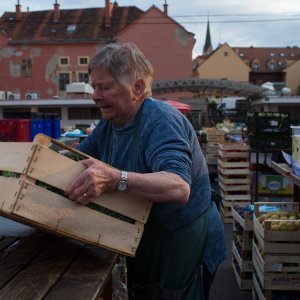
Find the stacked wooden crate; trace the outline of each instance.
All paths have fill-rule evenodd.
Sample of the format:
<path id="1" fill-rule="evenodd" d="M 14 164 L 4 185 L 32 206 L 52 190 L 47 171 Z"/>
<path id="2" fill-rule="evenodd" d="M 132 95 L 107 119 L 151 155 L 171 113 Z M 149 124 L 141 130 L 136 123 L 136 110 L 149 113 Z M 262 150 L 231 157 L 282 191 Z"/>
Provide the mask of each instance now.
<path id="1" fill-rule="evenodd" d="M 299 203 L 287 202 L 273 202 L 265 203 L 259 202 L 254 204 L 254 222 L 253 253 L 253 299 L 299 299 L 300 283 L 300 222 Z M 273 212 L 267 212 L 270 208 L 273 208 Z"/>
<path id="2" fill-rule="evenodd" d="M 45 136 L 39 134 L 32 143 L 16 143 L 12 142 L 0 143 L 0 191 L 1 195 L 0 214 L 6 217 L 20 222 L 87 243 L 102 247 L 130 256 L 134 256 L 143 232 L 144 226 L 151 209 L 151 202 L 145 199 L 137 198 L 132 195 L 118 192 L 103 195 L 95 199 L 87 206 L 79 205 L 64 196 L 64 191 L 75 178 L 85 171 L 86 167 L 76 160 L 88 158 L 87 155 Z M 70 151 L 64 155 L 49 148 L 57 144 L 64 150 Z"/>
<path id="3" fill-rule="evenodd" d="M 218 143 L 218 176 L 220 191 L 223 198 L 221 206 L 221 213 L 224 223 L 233 223 L 232 212 L 232 204 L 234 203 L 244 206 L 251 202 L 250 186 L 251 182 L 250 175 L 249 146 L 238 143 Z"/>
<path id="4" fill-rule="evenodd" d="M 253 211 L 249 207 L 245 207 L 234 205 L 232 209 L 233 223 L 233 233 L 232 256 L 232 266 L 239 286 L 241 290 L 251 290 L 253 285 L 253 281 L 252 277 L 253 275 L 252 252 L 253 226 Z"/>
<path id="5" fill-rule="evenodd" d="M 223 142 L 225 139 L 225 132 L 216 128 L 206 128 L 207 140 L 205 152 L 205 156 L 207 164 L 209 165 L 213 165 L 217 166 L 218 162 L 218 143 Z"/>

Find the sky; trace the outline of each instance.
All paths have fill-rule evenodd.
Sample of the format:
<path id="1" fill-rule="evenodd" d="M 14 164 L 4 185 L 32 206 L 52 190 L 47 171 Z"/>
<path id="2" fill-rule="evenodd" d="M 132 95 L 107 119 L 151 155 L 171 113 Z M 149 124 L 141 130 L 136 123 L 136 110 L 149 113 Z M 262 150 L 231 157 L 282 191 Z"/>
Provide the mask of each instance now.
<path id="1" fill-rule="evenodd" d="M 193 57 L 202 54 L 205 39 L 207 24 L 209 18 L 212 44 L 214 49 L 220 44 L 227 43 L 233 47 L 279 47 L 296 46 L 300 47 L 300 36 L 299 32 L 300 24 L 300 0 L 208 0 L 117 0 L 119 6 L 135 6 L 145 11 L 153 5 L 163 10 L 163 5 L 166 1 L 168 5 L 168 15 L 178 22 L 188 31 L 195 34 L 196 42 L 193 51 Z M 96 7 L 103 7 L 105 4 L 105 0 L 58 0 L 61 9 Z M 22 7 L 22 11 L 26 11 L 28 6 L 30 11 L 39 10 L 48 10 L 53 8 L 54 0 L 49 1 L 33 0 L 19 0 Z M 15 5 L 18 0 L 0 0 L 0 16 L 6 11 L 15 11 Z"/>

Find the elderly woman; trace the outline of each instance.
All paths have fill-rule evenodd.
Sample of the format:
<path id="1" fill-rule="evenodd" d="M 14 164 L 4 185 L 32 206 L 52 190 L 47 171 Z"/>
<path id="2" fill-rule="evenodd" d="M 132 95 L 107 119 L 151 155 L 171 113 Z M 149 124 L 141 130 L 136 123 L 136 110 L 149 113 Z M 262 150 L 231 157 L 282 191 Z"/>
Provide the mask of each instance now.
<path id="1" fill-rule="evenodd" d="M 128 297 L 134 299 L 208 299 L 210 286 L 218 265 L 226 258 L 226 251 L 223 227 L 217 208 L 211 200 L 211 191 L 207 167 L 194 130 L 185 116 L 168 104 L 151 98 L 151 88 L 153 77 L 153 69 L 149 61 L 134 44 L 109 44 L 92 57 L 89 64 L 89 73 L 94 90 L 93 99 L 101 111 L 102 118 L 92 133 L 78 145 L 78 149 L 97 159 L 89 159 L 82 162 L 88 168 L 66 189 L 66 195 L 71 199 L 84 205 L 105 192 L 120 191 L 124 193 L 128 191 L 154 202 L 135 258 L 127 258 L 128 278 Z"/>

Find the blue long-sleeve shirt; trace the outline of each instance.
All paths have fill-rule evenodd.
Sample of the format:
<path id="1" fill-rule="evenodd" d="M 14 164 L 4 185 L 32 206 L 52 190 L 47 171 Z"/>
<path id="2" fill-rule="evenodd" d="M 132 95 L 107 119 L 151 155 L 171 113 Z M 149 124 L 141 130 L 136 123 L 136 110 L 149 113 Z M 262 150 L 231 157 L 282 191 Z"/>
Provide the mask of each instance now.
<path id="1" fill-rule="evenodd" d="M 188 183 L 191 189 L 189 201 L 185 204 L 175 203 L 155 203 L 152 208 L 152 213 L 161 224 L 170 231 L 175 230 L 189 224 L 205 212 L 211 204 L 211 190 L 207 166 L 196 135 L 194 129 L 184 115 L 165 102 L 147 98 L 142 108 L 137 149 L 137 158 L 136 171 L 140 173 L 149 173 L 163 171 L 176 173 Z M 102 118 L 94 131 L 82 142 L 78 146 L 79 150 L 122 170 L 132 171 L 131 160 L 134 122 L 124 127 L 116 127 Z M 204 255 L 204 260 L 209 270 L 213 273 L 226 256 L 226 250 L 223 226 L 219 213 L 214 203 L 213 203 L 209 218 L 207 246 Z"/>

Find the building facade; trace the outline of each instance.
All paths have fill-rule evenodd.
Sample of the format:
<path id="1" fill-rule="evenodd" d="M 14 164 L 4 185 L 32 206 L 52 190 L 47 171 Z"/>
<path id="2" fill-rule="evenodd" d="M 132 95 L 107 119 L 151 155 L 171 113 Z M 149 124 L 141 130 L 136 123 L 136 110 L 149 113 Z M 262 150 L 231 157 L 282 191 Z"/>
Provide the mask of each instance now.
<path id="1" fill-rule="evenodd" d="M 155 71 L 154 80 L 165 80 L 192 77 L 192 50 L 195 42 L 194 35 L 168 16 L 168 7 L 166 3 L 162 11 L 153 5 L 145 12 L 134 6 L 123 7 L 106 0 L 104 7 L 80 9 L 61 9 L 59 4 L 56 0 L 53 9 L 41 11 L 23 11 L 19 0 L 15 12 L 5 12 L 0 19 L 0 97 L 11 99 L 67 99 L 66 88 L 67 84 L 78 81 L 83 82 L 89 82 L 87 67 L 90 57 L 105 44 L 115 41 L 126 42 L 134 42 L 146 55 L 153 65 Z M 0 116 L 4 115 L 8 110 L 21 109 L 20 107 L 1 107 Z M 164 98 L 179 99 L 177 94 L 160 95 Z M 73 113 L 81 115 L 84 119 L 84 110 Z M 30 111 L 38 111 L 42 109 L 32 106 Z M 51 112 L 57 108 L 49 108 Z M 26 112 L 29 107 L 23 107 Z M 42 110 L 47 111 L 47 106 Z M 87 113 L 86 118 L 91 113 Z"/>
<path id="2" fill-rule="evenodd" d="M 261 85 L 266 82 L 281 83 L 291 89 L 291 95 L 296 95 L 300 86 L 300 48 L 295 46 L 294 47 L 278 48 L 274 47 L 270 48 L 246 47 L 231 47 L 226 43 L 221 45 L 208 55 L 203 55 L 196 58 L 193 65 L 194 76 L 201 78 L 228 79 L 240 81 L 245 81 L 257 85 Z"/>

